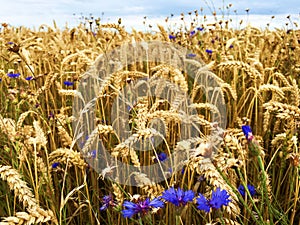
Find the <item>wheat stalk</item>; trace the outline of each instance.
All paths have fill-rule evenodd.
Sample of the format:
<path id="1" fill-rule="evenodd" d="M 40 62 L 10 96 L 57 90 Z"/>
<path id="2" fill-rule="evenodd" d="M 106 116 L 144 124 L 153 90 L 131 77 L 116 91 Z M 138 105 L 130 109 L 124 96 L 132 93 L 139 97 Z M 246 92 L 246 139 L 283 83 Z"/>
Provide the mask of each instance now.
<path id="1" fill-rule="evenodd" d="M 298 119 L 299 119 L 300 115 L 300 110 L 298 107 L 291 105 L 283 103 L 273 101 L 263 104 L 263 107 L 267 110 L 271 112 L 276 112 L 278 117 L 282 118 L 286 118 L 284 119 L 291 117 Z"/>
<path id="2" fill-rule="evenodd" d="M 13 216 L 8 217 L 4 217 L 0 223 L 0 225 L 12 225 L 16 224 L 20 225 L 23 224 L 27 225 L 34 224 L 44 223 L 52 221 L 55 225 L 56 224 L 58 223 L 52 211 L 50 210 L 48 210 L 46 211 L 39 208 L 31 208 L 33 209 L 28 209 L 28 212 L 18 212 Z"/>
<path id="3" fill-rule="evenodd" d="M 238 61 L 226 61 L 228 62 L 223 62 L 218 65 L 219 68 L 223 70 L 227 69 L 231 69 L 235 68 L 244 70 L 249 76 L 250 78 L 254 80 L 258 80 L 262 81 L 263 79 L 263 75 L 257 70 L 255 68 L 244 62 Z"/>
<path id="4" fill-rule="evenodd" d="M 52 164 L 55 163 L 61 163 L 65 164 L 68 162 L 72 165 L 73 165 L 81 169 L 85 169 L 87 165 L 83 159 L 82 158 L 80 153 L 67 148 L 59 148 L 49 154 L 49 161 L 51 165 L 49 169 L 51 170 L 52 168 Z"/>
<path id="5" fill-rule="evenodd" d="M 22 180 L 20 174 L 14 169 L 9 166 L 4 166 L 0 165 L 0 175 L 2 180 L 7 181 L 10 190 L 14 191 L 19 201 L 23 203 L 24 207 L 26 207 L 29 213 L 16 213 L 16 216 L 4 218 L 4 222 L 8 224 L 16 223 L 17 224 L 32 224 L 42 222 L 46 222 L 51 220 L 56 222 L 56 218 L 51 210 L 44 210 L 40 208 L 37 201 L 32 193 L 30 188 L 27 186 L 26 182 Z"/>
<path id="6" fill-rule="evenodd" d="M 19 118 L 16 125 L 16 129 L 18 132 L 21 128 L 23 123 L 26 118 L 30 113 L 37 114 L 36 112 L 32 111 L 29 110 L 29 111 L 22 113 Z"/>
<path id="7" fill-rule="evenodd" d="M 123 28 L 119 25 L 117 24 L 109 23 L 107 24 L 100 24 L 102 25 L 99 27 L 103 28 L 113 28 L 117 30 L 118 30 L 118 31 L 122 37 L 123 38 L 125 39 L 127 36 L 127 32 L 123 29 L 125 28 Z"/>
<path id="8" fill-rule="evenodd" d="M 112 186 L 113 192 L 119 205 L 121 205 L 124 199 L 123 193 L 122 191 L 118 185 L 114 183 L 112 183 Z"/>

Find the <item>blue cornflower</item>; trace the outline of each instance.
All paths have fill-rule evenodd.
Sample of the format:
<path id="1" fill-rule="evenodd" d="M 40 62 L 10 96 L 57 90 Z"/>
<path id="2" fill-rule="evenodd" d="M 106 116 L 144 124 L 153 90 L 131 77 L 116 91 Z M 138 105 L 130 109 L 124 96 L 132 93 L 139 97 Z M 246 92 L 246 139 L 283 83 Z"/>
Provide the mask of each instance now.
<path id="1" fill-rule="evenodd" d="M 206 53 L 211 54 L 213 53 L 213 50 L 207 49 L 206 48 Z"/>
<path id="2" fill-rule="evenodd" d="M 0 78 L 0 83 L 2 80 L 2 78 Z"/>
<path id="3" fill-rule="evenodd" d="M 92 150 L 91 152 L 91 156 L 92 158 L 96 158 L 97 152 L 96 150 Z"/>
<path id="4" fill-rule="evenodd" d="M 14 42 L 9 41 L 11 42 L 6 43 L 10 45 L 14 44 Z"/>
<path id="5" fill-rule="evenodd" d="M 247 140 L 249 141 L 253 140 L 254 137 L 252 131 L 251 127 L 248 125 L 243 125 L 242 128 L 242 130 Z"/>
<path id="6" fill-rule="evenodd" d="M 193 36 L 196 32 L 197 31 L 193 30 L 190 32 L 190 36 Z"/>
<path id="7" fill-rule="evenodd" d="M 162 198 L 167 201 L 175 205 L 176 206 L 183 206 L 187 204 L 188 202 L 193 200 L 194 196 L 195 196 L 193 191 L 192 190 L 184 191 L 183 190 L 179 188 L 176 191 L 173 186 L 167 190 L 163 192 Z"/>
<path id="8" fill-rule="evenodd" d="M 228 198 L 230 197 L 226 190 L 221 190 L 219 187 L 216 189 L 217 190 L 212 192 L 212 196 L 210 202 L 209 202 L 212 208 L 217 209 L 221 208 L 222 205 L 227 206 L 231 200 Z"/>
<path id="9" fill-rule="evenodd" d="M 25 80 L 29 81 L 33 79 L 33 77 L 31 76 L 27 77 L 26 76 Z"/>
<path id="10" fill-rule="evenodd" d="M 73 86 L 74 83 L 70 81 L 64 81 L 64 85 L 69 86 Z"/>
<path id="11" fill-rule="evenodd" d="M 196 197 L 197 205 L 198 203 L 197 207 L 199 210 L 203 210 L 208 213 L 210 210 L 210 208 L 209 201 L 201 194 L 200 193 L 197 199 Z"/>
<path id="12" fill-rule="evenodd" d="M 95 150 L 91 150 L 93 151 L 88 152 L 87 156 L 90 158 L 94 158 L 92 159 L 96 158 L 97 154 L 97 151 Z M 84 145 L 83 143 L 83 145 L 82 148 Z"/>
<path id="13" fill-rule="evenodd" d="M 176 36 L 170 34 L 169 37 L 170 40 L 175 40 Z"/>
<path id="14" fill-rule="evenodd" d="M 164 203 L 160 200 L 157 198 L 156 198 L 151 201 L 150 200 L 148 197 L 147 199 L 143 201 L 139 201 L 136 203 L 128 201 L 124 201 L 123 205 L 125 208 L 126 209 L 122 210 L 123 217 L 127 218 L 131 218 L 132 216 L 136 214 L 140 214 L 144 215 L 148 213 L 152 208 L 162 208 L 164 207 Z"/>
<path id="15" fill-rule="evenodd" d="M 20 73 L 8 73 L 7 76 L 11 78 L 16 78 L 20 76 Z"/>
<path id="16" fill-rule="evenodd" d="M 202 27 L 197 27 L 196 29 L 199 31 L 203 31 L 205 29 Z"/>
<path id="17" fill-rule="evenodd" d="M 253 197 L 256 193 L 255 187 L 249 184 L 247 186 L 248 191 L 249 190 L 251 197 Z M 245 197 L 245 187 L 241 184 L 240 186 L 239 184 L 238 190 L 240 194 L 244 197 Z"/>
<path id="18" fill-rule="evenodd" d="M 158 155 L 158 160 L 162 162 L 166 160 L 167 158 L 167 154 L 163 152 L 159 154 Z M 157 159 L 154 160 L 157 162 Z"/>
<path id="19" fill-rule="evenodd" d="M 232 44 L 228 47 L 230 48 L 233 48 L 234 46 Z"/>
<path id="20" fill-rule="evenodd" d="M 197 204 L 198 204 L 197 208 L 200 210 L 204 210 L 205 212 L 209 212 L 211 207 L 213 209 L 218 209 L 222 207 L 223 205 L 226 206 L 228 205 L 231 200 L 228 198 L 230 197 L 226 190 L 221 190 L 219 187 L 214 191 L 212 193 L 211 199 L 207 199 L 201 194 L 200 193 L 197 199 L 196 197 Z"/>
<path id="21" fill-rule="evenodd" d="M 113 198 L 111 194 L 109 195 L 107 195 L 102 198 L 102 203 L 104 204 L 100 207 L 100 211 L 104 211 L 105 210 L 110 206 L 115 206 L 117 205 L 115 201 L 114 202 Z"/>
<path id="22" fill-rule="evenodd" d="M 186 55 L 188 56 L 186 57 L 194 58 L 192 57 L 196 57 L 196 54 L 192 53 L 190 53 Z"/>
<path id="23" fill-rule="evenodd" d="M 58 162 L 56 162 L 52 164 L 52 168 L 55 169 L 61 164 Z"/>

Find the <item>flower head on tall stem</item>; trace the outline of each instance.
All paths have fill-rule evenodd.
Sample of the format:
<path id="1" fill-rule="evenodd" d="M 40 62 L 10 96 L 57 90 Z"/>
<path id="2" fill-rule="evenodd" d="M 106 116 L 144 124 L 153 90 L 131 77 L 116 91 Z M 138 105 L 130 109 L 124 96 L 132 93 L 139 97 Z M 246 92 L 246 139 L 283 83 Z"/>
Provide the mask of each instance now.
<path id="1" fill-rule="evenodd" d="M 251 127 L 248 125 L 243 125 L 242 128 L 242 130 L 245 136 L 248 141 L 252 141 L 254 137 L 254 135 L 253 135 Z"/>
<path id="2" fill-rule="evenodd" d="M 29 76 L 24 79 L 28 81 L 29 81 L 33 79 L 33 76 Z"/>
<path id="3" fill-rule="evenodd" d="M 102 211 L 106 210 L 109 206 L 115 206 L 118 204 L 113 200 L 113 196 L 111 194 L 104 196 L 102 199 L 102 206 L 100 207 L 100 211 Z"/>
<path id="4" fill-rule="evenodd" d="M 164 191 L 161 198 L 175 205 L 176 206 L 183 206 L 187 204 L 188 202 L 192 201 L 195 195 L 193 191 L 191 190 L 189 190 L 185 191 L 180 188 L 177 189 L 177 190 L 172 187 L 165 191 Z"/>
<path id="5" fill-rule="evenodd" d="M 198 209 L 207 212 L 207 213 L 210 212 L 210 209 L 218 209 L 222 207 L 223 206 L 228 206 L 229 202 L 232 201 L 228 198 L 230 197 L 226 190 L 222 190 L 218 187 L 215 191 L 213 191 L 210 199 L 205 198 L 202 194 L 199 194 L 199 195 L 196 199 L 198 205 L 197 206 Z"/>
<path id="6" fill-rule="evenodd" d="M 7 76 L 11 78 L 18 78 L 20 75 L 20 73 L 8 73 Z"/>
<path id="7" fill-rule="evenodd" d="M 255 187 L 249 184 L 248 183 L 247 188 L 252 198 L 256 193 L 256 191 Z M 244 197 L 245 197 L 245 191 L 246 193 L 244 185 L 240 184 L 242 185 L 239 185 L 238 190 L 240 194 Z"/>
<path id="8" fill-rule="evenodd" d="M 207 52 L 210 56 L 213 52 L 213 50 L 209 49 L 204 50 L 206 51 L 206 54 Z"/>
<path id="9" fill-rule="evenodd" d="M 125 208 L 122 212 L 124 218 L 130 218 L 134 216 L 135 214 L 144 215 L 154 208 L 162 208 L 164 207 L 164 203 L 160 200 L 158 198 L 154 198 L 151 202 L 149 198 L 145 199 L 147 200 L 138 200 L 137 202 L 125 201 L 124 201 L 123 205 Z"/>
<path id="10" fill-rule="evenodd" d="M 162 162 L 166 160 L 167 160 L 168 157 L 166 153 L 162 152 L 161 154 L 160 152 L 154 160 L 156 162 L 161 161 Z"/>
<path id="11" fill-rule="evenodd" d="M 74 82 L 68 81 L 64 81 L 64 83 L 63 81 L 64 85 L 69 86 L 73 86 Z"/>

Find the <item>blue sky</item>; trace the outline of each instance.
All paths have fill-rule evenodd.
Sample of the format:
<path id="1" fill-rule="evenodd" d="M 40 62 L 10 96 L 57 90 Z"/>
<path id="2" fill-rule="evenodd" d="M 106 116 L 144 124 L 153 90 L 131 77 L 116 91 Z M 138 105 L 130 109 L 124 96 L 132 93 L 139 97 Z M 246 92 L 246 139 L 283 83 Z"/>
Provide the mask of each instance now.
<path id="1" fill-rule="evenodd" d="M 231 3 L 230 15 L 235 15 L 234 10 L 237 10 L 238 16 L 234 17 L 238 20 L 242 19 L 252 23 L 258 26 L 263 26 L 270 21 L 270 16 L 275 15 L 275 19 L 273 22 L 280 26 L 288 21 L 285 16 L 291 14 L 294 21 L 299 23 L 300 4 L 298 0 L 291 0 L 287 1 L 277 0 L 254 0 L 250 1 L 240 0 L 225 1 L 219 0 L 172 0 L 153 0 L 149 1 L 143 0 L 91 0 L 87 1 L 79 0 L 16 0 L 10 1 L 4 0 L 0 0 L 1 5 L 0 22 L 5 22 L 15 26 L 37 27 L 42 24 L 52 25 L 53 18 L 59 26 L 64 26 L 66 22 L 71 26 L 76 25 L 80 22 L 80 15 L 87 16 L 91 14 L 95 17 L 102 17 L 104 22 L 116 22 L 119 17 L 121 17 L 124 25 L 128 28 L 132 27 L 141 28 L 143 23 L 143 17 L 147 15 L 147 23 L 163 23 L 165 18 L 172 13 L 176 16 L 173 17 L 177 19 L 181 12 L 186 13 L 203 7 L 205 14 L 210 15 L 209 6 L 212 10 L 214 6 L 218 14 L 221 15 L 221 9 Z M 245 14 L 245 8 L 250 8 L 250 15 L 248 18 Z"/>

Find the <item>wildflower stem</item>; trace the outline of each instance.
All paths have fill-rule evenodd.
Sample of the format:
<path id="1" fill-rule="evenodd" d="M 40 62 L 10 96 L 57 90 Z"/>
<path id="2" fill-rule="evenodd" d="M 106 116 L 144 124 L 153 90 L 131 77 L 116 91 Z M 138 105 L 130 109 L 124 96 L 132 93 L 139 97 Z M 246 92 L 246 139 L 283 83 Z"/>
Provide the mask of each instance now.
<path id="1" fill-rule="evenodd" d="M 180 216 L 181 215 L 176 215 L 176 225 L 183 225 L 183 222 Z"/>
<path id="2" fill-rule="evenodd" d="M 260 220 L 260 223 L 254 215 L 252 211 L 248 206 L 247 204 L 241 196 L 236 188 L 232 185 L 228 179 L 223 173 L 218 166 L 217 168 L 216 166 L 217 171 L 219 172 L 222 177 L 230 187 L 236 195 L 241 203 L 242 203 L 249 213 L 253 219 L 256 223 L 257 224 L 264 224 L 264 222 L 261 214 L 260 213 L 260 212 L 256 206 L 249 192 L 250 191 L 246 189 L 248 188 L 245 188 L 245 190 L 250 197 L 250 200 L 253 205 L 254 208 Z M 247 187 L 247 185 L 246 185 L 242 175 L 239 169 L 236 169 L 237 172 L 242 181 L 242 184 L 246 187 Z"/>
<path id="3" fill-rule="evenodd" d="M 142 219 L 140 213 L 139 216 L 139 220 L 138 218 L 139 225 L 143 225 Z"/>
<path id="4" fill-rule="evenodd" d="M 272 212 L 269 211 L 272 211 L 271 202 L 270 204 L 269 196 L 267 188 L 267 183 L 266 170 L 265 172 L 263 161 L 260 155 L 257 156 L 259 166 L 261 170 L 262 176 L 263 193 L 263 198 L 264 198 L 266 202 L 268 207 L 267 210 L 267 215 L 270 215 L 270 221 L 272 225 L 273 223 L 273 219 Z"/>
<path id="5" fill-rule="evenodd" d="M 295 195 L 294 200 L 294 204 L 291 218 L 290 223 L 291 224 L 295 223 L 294 222 L 295 215 L 297 210 L 296 211 L 297 203 L 298 199 L 299 201 L 298 195 L 299 197 L 299 189 L 300 179 L 297 178 L 297 174 L 299 174 L 299 170 L 300 169 L 296 168 L 296 176 L 295 176 L 297 180 L 296 181 Z"/>
<path id="6" fill-rule="evenodd" d="M 218 212 L 218 218 L 219 218 L 222 225 L 225 225 L 225 221 L 224 221 L 222 213 L 219 211 Z"/>

